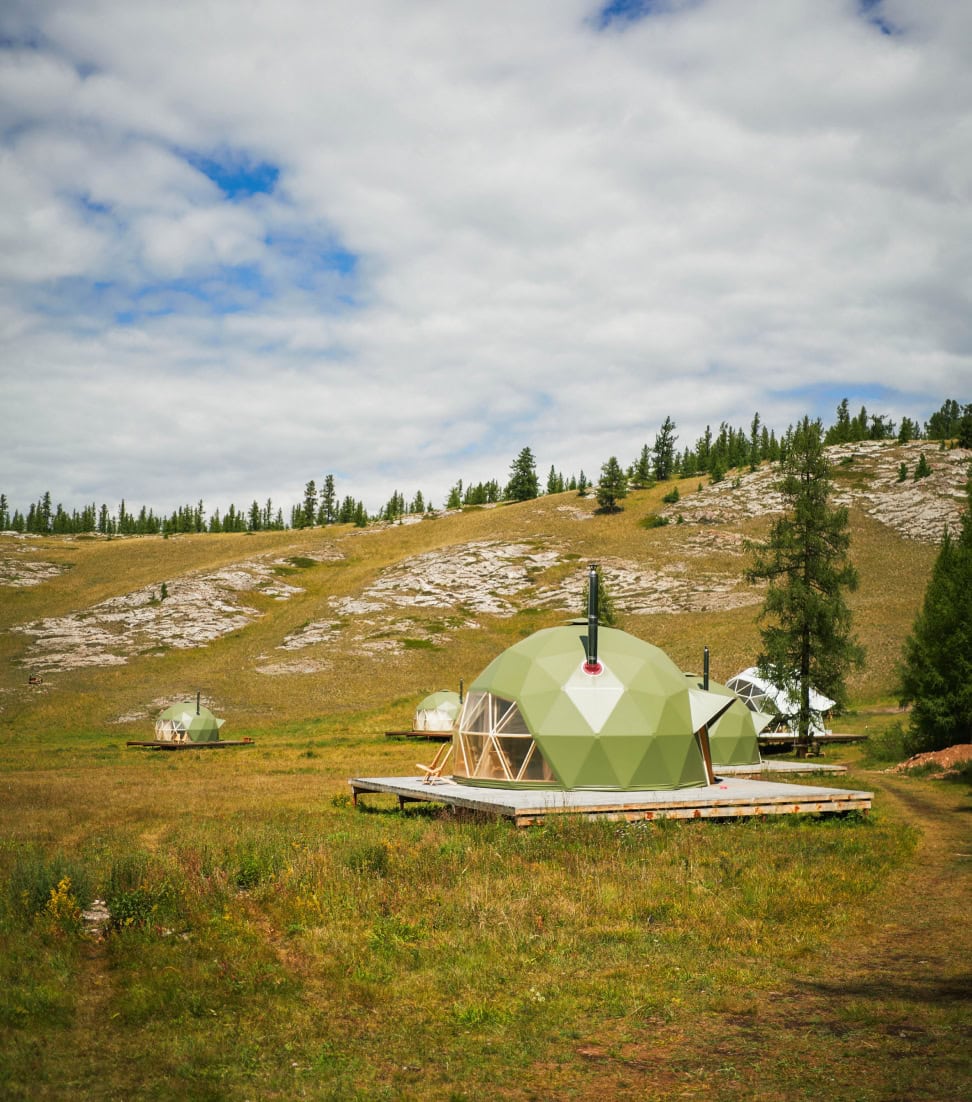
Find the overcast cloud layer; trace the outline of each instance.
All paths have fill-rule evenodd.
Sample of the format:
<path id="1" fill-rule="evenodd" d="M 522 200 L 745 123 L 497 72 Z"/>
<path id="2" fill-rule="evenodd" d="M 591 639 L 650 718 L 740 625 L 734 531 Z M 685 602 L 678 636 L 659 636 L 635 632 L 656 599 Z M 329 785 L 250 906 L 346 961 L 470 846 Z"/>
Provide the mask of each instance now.
<path id="1" fill-rule="evenodd" d="M 377 509 L 396 489 L 441 503 L 454 480 L 506 479 L 513 456 L 529 444 L 542 470 L 595 474 L 610 454 L 628 464 L 671 414 L 682 447 L 722 421 L 747 426 L 754 411 L 778 430 L 807 411 L 831 422 L 840 397 L 889 415 L 924 419 L 948 397 L 972 402 L 972 5 L 935 0 L 617 0 L 605 7 L 586 0 L 371 0 L 242 4 L 228 0 L 7 0 L 0 10 L 0 489 L 21 509 L 48 489 L 68 507 L 119 499 L 164 510 L 201 498 L 212 508 L 272 498 L 288 510 L 308 481 L 334 472 L 338 488 Z"/>

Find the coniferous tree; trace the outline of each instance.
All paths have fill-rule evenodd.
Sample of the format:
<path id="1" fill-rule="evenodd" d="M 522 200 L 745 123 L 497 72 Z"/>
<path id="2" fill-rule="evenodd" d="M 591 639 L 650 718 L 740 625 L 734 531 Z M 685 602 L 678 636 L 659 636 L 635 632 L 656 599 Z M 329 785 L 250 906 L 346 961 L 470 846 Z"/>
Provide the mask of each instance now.
<path id="1" fill-rule="evenodd" d="M 621 506 L 617 503 L 626 497 L 628 492 L 628 480 L 616 457 L 612 456 L 602 465 L 600 478 L 596 491 L 596 497 L 602 512 L 620 512 Z"/>
<path id="2" fill-rule="evenodd" d="M 654 476 L 657 481 L 664 481 L 672 476 L 674 466 L 675 448 L 677 437 L 674 431 L 675 425 L 670 416 L 667 416 L 655 438 L 652 449 L 653 458 Z"/>
<path id="3" fill-rule="evenodd" d="M 901 704 L 912 705 L 907 743 L 909 752 L 932 751 L 972 740 L 972 483 L 971 479 L 966 488 L 967 500 L 957 540 L 953 538 L 946 528 L 925 594 L 923 604 L 904 646 L 903 661 L 899 672 Z"/>
<path id="4" fill-rule="evenodd" d="M 761 423 L 758 411 L 755 414 L 751 423 L 749 443 L 749 465 L 751 471 L 755 471 L 758 467 L 761 459 L 760 444 Z"/>
<path id="5" fill-rule="evenodd" d="M 539 484 L 536 469 L 536 462 L 530 447 L 524 447 L 511 465 L 510 476 L 506 489 L 506 498 L 512 501 L 519 502 L 535 499 L 539 494 Z"/>
<path id="6" fill-rule="evenodd" d="M 921 452 L 913 476 L 913 481 L 918 481 L 929 476 L 932 472 L 931 468 L 928 462 L 924 452 Z"/>
<path id="7" fill-rule="evenodd" d="M 840 403 L 837 409 L 837 422 L 827 430 L 825 441 L 826 445 L 846 443 L 852 439 L 852 430 L 848 399 L 844 398 Z"/>
<path id="8" fill-rule="evenodd" d="M 654 467 L 651 453 L 647 444 L 644 444 L 637 459 L 632 465 L 629 475 L 631 484 L 637 488 L 648 488 L 654 483 L 653 473 Z"/>
<path id="9" fill-rule="evenodd" d="M 301 511 L 302 521 L 301 527 L 309 527 L 314 525 L 317 515 L 317 493 L 315 481 L 311 480 L 306 483 L 304 494 L 304 499 Z"/>
<path id="10" fill-rule="evenodd" d="M 760 618 L 767 622 L 761 630 L 762 651 L 757 662 L 763 676 L 787 690 L 798 700 L 798 753 L 804 757 L 809 748 L 811 719 L 810 686 L 835 700 L 839 708 L 846 702 L 845 673 L 863 662 L 863 651 L 851 633 L 851 615 L 842 592 L 855 590 L 858 576 L 847 555 L 850 541 L 847 510 L 830 506 L 831 469 L 824 453 L 821 424 L 805 418 L 789 434 L 779 487 L 786 513 L 774 523 L 766 542 L 748 545 L 755 559 L 746 576 L 752 582 L 764 580 L 770 582 Z"/>
<path id="11" fill-rule="evenodd" d="M 317 522 L 321 525 L 328 525 L 334 523 L 336 515 L 336 498 L 334 476 L 328 473 L 325 477 L 320 496 L 320 503 Z"/>
<path id="12" fill-rule="evenodd" d="M 943 440 L 950 439 L 958 435 L 960 423 L 964 414 L 972 414 L 972 405 L 967 405 L 963 408 L 955 399 L 948 399 L 942 405 L 940 409 L 931 415 L 926 425 L 926 436 L 933 440 Z"/>

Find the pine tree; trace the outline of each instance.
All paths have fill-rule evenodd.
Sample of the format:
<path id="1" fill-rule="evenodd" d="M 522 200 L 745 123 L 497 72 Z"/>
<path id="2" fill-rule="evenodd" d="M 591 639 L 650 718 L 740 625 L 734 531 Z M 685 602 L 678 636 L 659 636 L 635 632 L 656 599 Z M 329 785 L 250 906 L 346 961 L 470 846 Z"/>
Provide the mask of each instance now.
<path id="1" fill-rule="evenodd" d="M 844 398 L 840 403 L 837 409 L 837 419 L 835 424 L 828 429 L 825 438 L 825 445 L 848 443 L 852 434 L 848 399 Z"/>
<path id="2" fill-rule="evenodd" d="M 321 526 L 334 523 L 336 516 L 336 498 L 334 478 L 332 474 L 326 474 L 320 496 L 320 503 L 317 521 Z"/>
<path id="3" fill-rule="evenodd" d="M 304 499 L 302 509 L 302 522 L 301 527 L 312 527 L 315 522 L 317 514 L 317 496 L 316 485 L 313 479 L 306 483 L 304 494 Z"/>
<path id="4" fill-rule="evenodd" d="M 677 437 L 674 431 L 675 425 L 670 416 L 666 416 L 660 430 L 656 435 L 652 449 L 655 480 L 664 481 L 672 476 L 674 464 L 675 444 Z"/>
<path id="5" fill-rule="evenodd" d="M 754 471 L 758 468 L 760 461 L 760 441 L 761 425 L 760 416 L 757 410 L 751 422 L 749 444 L 749 462 L 750 470 Z"/>
<path id="6" fill-rule="evenodd" d="M 621 506 L 617 503 L 626 497 L 628 492 L 628 479 L 615 456 L 611 456 L 602 466 L 600 479 L 596 491 L 596 497 L 602 512 L 620 512 Z"/>
<path id="7" fill-rule="evenodd" d="M 539 485 L 536 470 L 536 463 L 530 447 L 524 447 L 511 465 L 510 477 L 506 490 L 506 498 L 512 501 L 519 502 L 535 499 L 539 493 Z"/>
<path id="8" fill-rule="evenodd" d="M 769 585 L 760 619 L 770 622 L 761 629 L 762 651 L 757 662 L 763 675 L 798 698 L 798 753 L 804 757 L 809 749 L 811 717 L 810 686 L 834 699 L 839 708 L 846 702 L 845 672 L 863 663 L 863 651 L 851 633 L 851 615 L 842 592 L 855 590 L 858 576 L 848 557 L 850 539 L 847 510 L 830 506 L 831 468 L 824 454 L 821 425 L 806 418 L 788 436 L 786 455 L 781 464 L 782 478 L 778 488 L 784 499 L 785 514 L 773 524 L 767 542 L 748 545 L 755 559 L 745 576 L 752 582 L 767 580 Z"/>
<path id="9" fill-rule="evenodd" d="M 638 488 L 647 488 L 653 485 L 653 466 L 651 453 L 647 444 L 644 444 L 638 458 L 632 466 L 630 474 L 630 478 L 632 485 Z"/>
<path id="10" fill-rule="evenodd" d="M 912 706 L 908 736 L 909 752 L 939 750 L 959 743 L 972 741 L 972 484 L 967 484 L 967 502 L 956 541 L 946 528 L 925 594 L 922 608 L 904 645 L 903 660 L 899 673 L 901 704 Z"/>
<path id="11" fill-rule="evenodd" d="M 913 481 L 918 481 L 929 476 L 932 472 L 931 468 L 928 462 L 924 452 L 921 452 L 913 476 Z"/>

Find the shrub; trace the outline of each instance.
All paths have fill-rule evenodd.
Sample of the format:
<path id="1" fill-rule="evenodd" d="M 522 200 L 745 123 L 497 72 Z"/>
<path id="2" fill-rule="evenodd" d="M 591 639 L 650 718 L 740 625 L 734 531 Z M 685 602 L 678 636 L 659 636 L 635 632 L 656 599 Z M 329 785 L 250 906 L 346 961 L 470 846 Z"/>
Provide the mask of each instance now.
<path id="1" fill-rule="evenodd" d="M 652 513 L 641 520 L 640 526 L 646 529 L 652 529 L 662 527 L 669 524 L 669 520 L 667 517 Z"/>
<path id="2" fill-rule="evenodd" d="M 68 895 L 72 898 L 76 907 L 82 908 L 91 902 L 92 890 L 87 872 L 81 865 L 58 854 L 49 859 L 34 852 L 29 852 L 19 856 L 10 874 L 8 891 L 13 910 L 28 923 L 38 916 L 51 913 L 51 901 L 56 896 L 66 902 Z"/>

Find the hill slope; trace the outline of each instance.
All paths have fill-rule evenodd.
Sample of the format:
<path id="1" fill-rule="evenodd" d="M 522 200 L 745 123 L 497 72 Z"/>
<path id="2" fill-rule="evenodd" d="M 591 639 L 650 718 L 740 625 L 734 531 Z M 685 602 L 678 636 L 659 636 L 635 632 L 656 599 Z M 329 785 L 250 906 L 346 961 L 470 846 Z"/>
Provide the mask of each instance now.
<path id="1" fill-rule="evenodd" d="M 499 650 L 527 633 L 580 613 L 585 563 L 599 560 L 624 628 L 661 646 L 685 668 L 699 668 L 703 644 L 711 647 L 713 676 L 722 681 L 756 659 L 761 592 L 744 583 L 745 539 L 762 536 L 777 502 L 773 467 L 700 488 L 697 479 L 682 481 L 678 504 L 662 505 L 671 483 L 630 495 L 621 514 L 599 516 L 593 499 L 567 494 L 361 530 L 345 527 L 267 533 L 110 539 L 0 535 L 0 718 L 10 727 L 91 729 L 121 723 L 123 732 L 144 736 L 148 718 L 168 701 L 198 691 L 238 731 L 265 723 L 286 723 L 341 710 L 388 710 L 404 723 L 425 691 L 470 682 Z M 921 599 L 944 523 L 954 526 L 962 506 L 969 451 L 941 452 L 927 442 L 903 445 L 868 443 L 832 449 L 837 499 L 851 510 L 854 559 L 861 573 L 861 588 L 852 598 L 856 630 L 868 650 L 868 666 L 851 685 L 857 701 L 875 701 L 893 692 L 894 666 Z M 923 481 L 897 481 L 901 462 L 911 471 L 924 450 L 934 473 Z M 670 525 L 646 530 L 640 522 L 652 512 L 668 515 Z"/>

